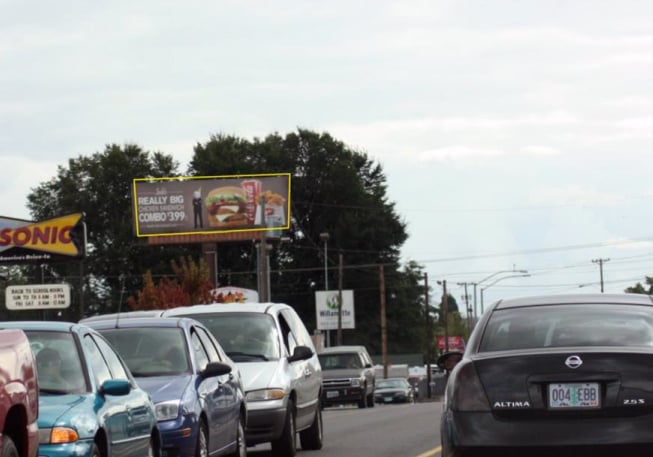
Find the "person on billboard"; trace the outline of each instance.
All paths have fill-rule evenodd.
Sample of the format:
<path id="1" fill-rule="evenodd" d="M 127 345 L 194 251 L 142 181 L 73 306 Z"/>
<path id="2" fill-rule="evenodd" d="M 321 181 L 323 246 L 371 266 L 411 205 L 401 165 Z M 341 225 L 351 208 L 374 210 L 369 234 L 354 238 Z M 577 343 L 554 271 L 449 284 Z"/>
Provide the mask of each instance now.
<path id="1" fill-rule="evenodd" d="M 194 228 L 203 228 L 203 217 L 202 213 L 203 207 L 202 208 L 201 188 L 197 189 L 199 190 L 194 191 L 192 203 L 193 207 L 194 219 Z"/>

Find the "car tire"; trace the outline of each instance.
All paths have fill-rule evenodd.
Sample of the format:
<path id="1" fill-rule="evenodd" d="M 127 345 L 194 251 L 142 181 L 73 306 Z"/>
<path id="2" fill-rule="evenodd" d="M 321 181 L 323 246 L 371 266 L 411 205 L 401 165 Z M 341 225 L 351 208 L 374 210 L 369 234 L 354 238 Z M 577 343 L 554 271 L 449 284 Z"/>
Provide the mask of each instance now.
<path id="1" fill-rule="evenodd" d="M 91 457 L 102 457 L 102 455 L 100 449 L 96 443 L 94 443 L 93 446 L 91 454 Z"/>
<path id="2" fill-rule="evenodd" d="M 362 409 L 366 407 L 367 405 L 367 397 L 366 395 L 367 387 L 365 384 L 362 388 L 362 393 L 361 398 L 358 402 L 358 408 Z"/>
<path id="3" fill-rule="evenodd" d="M 2 450 L 2 456 L 7 457 L 20 457 L 18 451 L 14 442 L 10 436 L 5 434 L 3 437 Z"/>
<path id="4" fill-rule="evenodd" d="M 197 439 L 195 457 L 208 457 L 208 444 L 207 431 L 206 426 L 202 420 L 199 427 Z"/>
<path id="5" fill-rule="evenodd" d="M 159 457 L 159 450 L 157 447 L 157 442 L 154 436 L 151 436 L 148 446 L 148 452 L 147 456 L 150 457 Z"/>
<path id="6" fill-rule="evenodd" d="M 272 454 L 276 457 L 293 457 L 296 455 L 297 447 L 297 438 L 294 406 L 292 402 L 289 402 L 286 413 L 285 421 L 283 430 L 279 438 L 271 442 Z"/>
<path id="7" fill-rule="evenodd" d="M 247 447 L 245 439 L 245 435 L 243 422 L 241 417 L 238 422 L 236 441 L 236 448 L 234 452 L 229 456 L 234 457 L 247 457 Z"/>
<path id="8" fill-rule="evenodd" d="M 300 441 L 302 450 L 318 450 L 322 448 L 323 444 L 323 425 L 321 408 L 317 408 L 313 422 L 309 428 L 300 432 Z"/>

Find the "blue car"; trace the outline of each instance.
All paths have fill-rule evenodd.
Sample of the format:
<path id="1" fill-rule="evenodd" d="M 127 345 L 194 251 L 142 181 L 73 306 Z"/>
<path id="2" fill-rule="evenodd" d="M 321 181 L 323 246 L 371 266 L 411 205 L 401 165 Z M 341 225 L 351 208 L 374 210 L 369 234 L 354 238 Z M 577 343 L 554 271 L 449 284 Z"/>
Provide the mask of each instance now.
<path id="1" fill-rule="evenodd" d="M 21 328 L 27 336 L 36 359 L 37 375 L 39 386 L 39 415 L 38 420 L 40 457 L 62 457 L 66 456 L 93 457 L 161 457 L 160 439 L 154 406 L 149 394 L 138 386 L 128 368 L 114 349 L 99 333 L 86 326 L 67 322 L 33 322 L 2 322 L 1 328 Z"/>
<path id="2" fill-rule="evenodd" d="M 244 429 L 246 425 L 246 408 L 239 371 L 210 332 L 201 323 L 189 318 L 138 317 L 134 318 L 116 316 L 116 319 L 102 319 L 85 321 L 108 339 L 123 357 L 139 384 L 150 393 L 154 401 L 162 438 L 164 457 L 246 456 L 247 449 L 244 436 Z"/>

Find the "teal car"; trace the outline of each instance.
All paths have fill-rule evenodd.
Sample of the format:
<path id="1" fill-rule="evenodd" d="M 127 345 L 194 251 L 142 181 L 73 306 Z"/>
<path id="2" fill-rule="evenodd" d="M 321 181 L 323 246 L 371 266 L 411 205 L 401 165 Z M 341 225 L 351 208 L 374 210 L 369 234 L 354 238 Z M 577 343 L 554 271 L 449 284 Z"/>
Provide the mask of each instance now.
<path id="1" fill-rule="evenodd" d="M 0 324 L 1 328 L 21 328 L 27 336 L 36 359 L 37 375 L 39 386 L 39 457 L 157 457 L 161 456 L 161 442 L 154 406 L 148 393 L 138 386 L 124 362 L 103 336 L 87 326 L 73 323 L 25 321 L 21 322 L 4 322 Z"/>

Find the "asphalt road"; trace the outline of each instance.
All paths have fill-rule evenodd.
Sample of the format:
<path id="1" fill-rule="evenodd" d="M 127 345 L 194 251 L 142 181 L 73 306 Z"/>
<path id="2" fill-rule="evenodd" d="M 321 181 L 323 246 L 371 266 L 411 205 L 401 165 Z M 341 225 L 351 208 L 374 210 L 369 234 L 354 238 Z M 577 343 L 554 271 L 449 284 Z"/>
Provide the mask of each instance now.
<path id="1" fill-rule="evenodd" d="M 323 411 L 324 429 L 324 445 L 322 450 L 301 452 L 297 455 L 321 457 L 433 457 L 439 456 L 439 421 L 442 403 L 436 401 L 412 404 L 377 405 L 373 408 L 361 409 L 354 407 L 340 407 L 328 408 Z M 248 455 L 255 457 L 271 457 L 268 445 L 260 445 L 248 448 Z"/>

